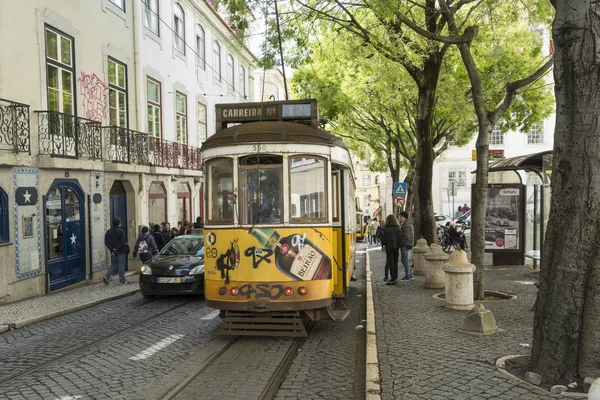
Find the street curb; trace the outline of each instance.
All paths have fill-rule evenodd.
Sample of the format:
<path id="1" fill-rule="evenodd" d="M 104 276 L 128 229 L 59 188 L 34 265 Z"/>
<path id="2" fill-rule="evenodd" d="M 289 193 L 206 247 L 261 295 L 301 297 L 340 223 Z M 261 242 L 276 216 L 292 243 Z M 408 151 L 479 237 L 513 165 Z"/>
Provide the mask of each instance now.
<path id="1" fill-rule="evenodd" d="M 16 330 L 42 321 L 47 320 L 63 315 L 71 313 L 103 303 L 132 295 L 139 292 L 141 290 L 137 289 L 129 292 L 123 293 L 86 303 L 52 312 L 31 318 L 21 320 L 9 325 L 10 330 Z M 2 331 L 2 326 L 0 326 L 0 334 Z"/>
<path id="2" fill-rule="evenodd" d="M 369 252 L 366 250 L 366 286 L 367 304 L 366 317 L 367 321 L 366 356 L 366 400 L 381 400 L 381 391 L 378 360 L 376 336 L 375 317 L 373 296 Z"/>

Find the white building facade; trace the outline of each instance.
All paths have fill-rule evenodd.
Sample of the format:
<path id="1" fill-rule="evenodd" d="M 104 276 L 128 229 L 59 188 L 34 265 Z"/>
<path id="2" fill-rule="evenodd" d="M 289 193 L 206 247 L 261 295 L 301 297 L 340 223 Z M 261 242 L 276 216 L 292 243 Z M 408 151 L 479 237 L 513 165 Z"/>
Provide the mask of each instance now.
<path id="1" fill-rule="evenodd" d="M 0 267 L 0 303 L 46 293 L 90 280 L 99 280 L 110 262 L 104 243 L 104 233 L 114 217 L 120 217 L 130 244 L 134 243 L 141 225 L 192 220 L 201 215 L 202 197 L 201 144 L 215 129 L 214 105 L 218 103 L 243 102 L 253 96 L 256 59 L 209 2 L 201 0 L 36 0 L 3 2 L 0 6 L 0 185 L 0 258 L 6 261 Z M 129 269 L 137 268 L 139 261 L 129 258 Z"/>

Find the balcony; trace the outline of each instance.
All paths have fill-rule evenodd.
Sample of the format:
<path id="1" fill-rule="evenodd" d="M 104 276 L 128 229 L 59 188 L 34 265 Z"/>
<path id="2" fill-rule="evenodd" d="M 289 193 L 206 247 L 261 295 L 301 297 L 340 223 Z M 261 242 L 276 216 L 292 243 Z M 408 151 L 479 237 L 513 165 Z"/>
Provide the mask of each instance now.
<path id="1" fill-rule="evenodd" d="M 201 160 L 200 149 L 195 147 L 150 136 L 144 133 L 116 126 L 102 127 L 104 142 L 104 161 L 119 163 L 123 163 L 182 169 L 201 170 Z"/>
<path id="2" fill-rule="evenodd" d="M 30 154 L 30 128 L 29 105 L 24 104 L 4 99 L 0 99 L 0 150 L 8 150 L 17 153 L 21 153 L 25 152 Z"/>
<path id="3" fill-rule="evenodd" d="M 101 126 L 100 122 L 55 111 L 35 111 L 38 116 L 39 153 L 42 155 L 50 155 L 54 157 L 79 158 L 79 159 L 102 160 L 102 147 Z"/>

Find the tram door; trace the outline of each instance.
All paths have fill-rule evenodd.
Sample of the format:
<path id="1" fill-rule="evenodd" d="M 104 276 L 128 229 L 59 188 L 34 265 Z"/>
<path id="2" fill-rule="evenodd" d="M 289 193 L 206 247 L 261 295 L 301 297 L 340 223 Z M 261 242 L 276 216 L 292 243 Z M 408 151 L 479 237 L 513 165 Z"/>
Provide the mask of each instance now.
<path id="1" fill-rule="evenodd" d="M 126 192 L 124 187 L 121 181 L 115 181 L 110 191 L 110 210 L 111 218 L 110 225 L 112 228 L 112 220 L 115 218 L 119 218 L 121 221 L 121 227 L 125 233 L 125 237 L 128 238 L 127 208 Z M 128 263 L 126 259 L 125 270 L 128 270 Z"/>
<path id="2" fill-rule="evenodd" d="M 47 253 L 46 258 L 47 271 L 50 291 L 62 288 L 84 280 L 86 276 L 85 267 L 86 263 L 85 250 L 85 198 L 79 185 L 69 182 L 60 182 L 53 185 L 45 198 L 45 232 Z"/>

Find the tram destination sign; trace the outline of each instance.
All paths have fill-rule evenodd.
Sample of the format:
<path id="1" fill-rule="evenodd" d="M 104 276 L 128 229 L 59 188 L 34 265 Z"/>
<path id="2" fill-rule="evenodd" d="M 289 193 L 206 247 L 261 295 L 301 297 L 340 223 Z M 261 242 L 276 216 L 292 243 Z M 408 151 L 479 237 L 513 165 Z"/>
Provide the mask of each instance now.
<path id="1" fill-rule="evenodd" d="M 242 107 L 238 106 L 234 107 L 221 108 L 221 121 L 229 121 L 233 120 L 235 121 L 247 119 L 252 120 L 258 119 L 267 120 L 276 120 L 278 116 L 277 106 L 251 107 Z"/>
<path id="2" fill-rule="evenodd" d="M 255 103 L 216 104 L 216 119 L 217 131 L 224 129 L 235 124 L 252 122 L 275 121 L 310 122 L 311 126 L 318 127 L 318 113 L 316 100 L 312 99 L 306 100 L 272 101 L 263 103 L 253 102 Z"/>

